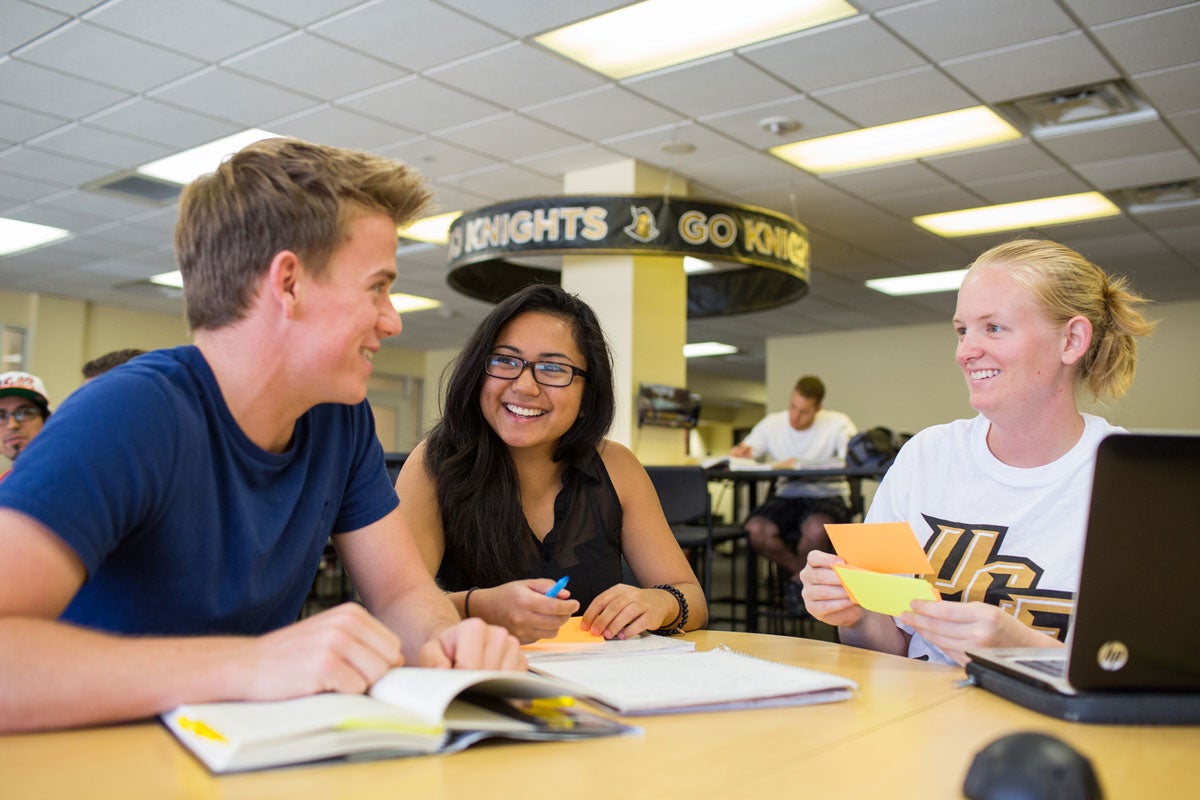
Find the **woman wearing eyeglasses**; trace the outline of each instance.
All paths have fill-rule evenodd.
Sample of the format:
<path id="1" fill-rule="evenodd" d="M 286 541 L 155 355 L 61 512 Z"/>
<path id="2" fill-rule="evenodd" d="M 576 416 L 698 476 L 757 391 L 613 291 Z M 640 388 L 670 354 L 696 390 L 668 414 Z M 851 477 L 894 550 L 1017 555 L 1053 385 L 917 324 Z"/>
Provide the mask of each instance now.
<path id="1" fill-rule="evenodd" d="M 462 614 L 505 626 L 524 643 L 554 635 L 568 618 L 582 612 L 582 627 L 607 638 L 626 638 L 645 631 L 673 632 L 704 627 L 708 610 L 699 584 L 670 530 L 646 472 L 628 448 L 604 439 L 614 415 L 611 357 L 598 320 L 589 305 L 558 287 L 538 285 L 525 288 L 498 304 L 466 343 L 449 379 L 442 419 L 408 458 L 397 481 L 400 508 L 427 564 Z M 639 585 L 623 583 L 622 555 Z M 558 578 L 569 577 L 568 588 L 547 596 Z"/>

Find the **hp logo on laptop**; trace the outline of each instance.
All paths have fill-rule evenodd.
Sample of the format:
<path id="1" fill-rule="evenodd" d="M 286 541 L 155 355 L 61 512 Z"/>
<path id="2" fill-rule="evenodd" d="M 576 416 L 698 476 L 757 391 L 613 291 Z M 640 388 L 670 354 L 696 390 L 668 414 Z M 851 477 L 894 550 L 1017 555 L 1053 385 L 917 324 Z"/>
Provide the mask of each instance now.
<path id="1" fill-rule="evenodd" d="M 1108 641 L 1101 645 L 1097 653 L 1097 663 L 1101 669 L 1110 672 L 1116 672 L 1125 667 L 1129 659 L 1129 652 L 1127 647 L 1122 641 Z"/>

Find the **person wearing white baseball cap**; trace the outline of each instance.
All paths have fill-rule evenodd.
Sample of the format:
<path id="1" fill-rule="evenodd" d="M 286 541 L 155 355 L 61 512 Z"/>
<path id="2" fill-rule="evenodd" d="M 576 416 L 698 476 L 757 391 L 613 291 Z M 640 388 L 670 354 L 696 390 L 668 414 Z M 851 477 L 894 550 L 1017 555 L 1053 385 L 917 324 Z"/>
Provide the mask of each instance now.
<path id="1" fill-rule="evenodd" d="M 50 414 L 50 405 L 43 381 L 37 376 L 22 371 L 11 371 L 0 374 L 0 452 L 14 463 L 17 457 L 41 430 L 46 419 Z M 11 469 L 0 475 L 0 482 L 8 476 Z"/>

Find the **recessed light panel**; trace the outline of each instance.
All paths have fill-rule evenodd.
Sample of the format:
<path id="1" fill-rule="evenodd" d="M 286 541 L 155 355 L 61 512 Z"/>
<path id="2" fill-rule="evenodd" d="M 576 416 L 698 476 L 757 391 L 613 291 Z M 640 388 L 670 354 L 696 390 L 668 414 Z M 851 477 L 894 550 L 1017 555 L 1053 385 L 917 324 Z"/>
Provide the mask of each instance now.
<path id="1" fill-rule="evenodd" d="M 393 307 L 400 313 L 408 313 L 440 307 L 442 305 L 441 301 L 429 298 L 402 293 L 391 293 L 390 297 Z"/>
<path id="2" fill-rule="evenodd" d="M 915 217 L 913 223 L 942 237 L 968 236 L 1034 227 L 1055 225 L 1119 215 L 1121 210 L 1098 191 L 1075 194 Z"/>
<path id="3" fill-rule="evenodd" d="M 899 296 L 932 293 L 958 290 L 968 270 L 959 268 L 958 270 L 867 280 L 866 284 L 870 289 L 894 296 Z"/>
<path id="4" fill-rule="evenodd" d="M 259 129 L 249 129 L 138 167 L 136 172 L 173 183 L 186 184 L 204 174 L 214 171 L 226 157 L 254 142 L 264 139 L 277 137 L 279 135 Z"/>
<path id="5" fill-rule="evenodd" d="M 398 231 L 398 235 L 402 238 L 434 244 L 445 244 L 448 240 L 448 232 L 452 222 L 462 215 L 462 211 L 455 211 L 418 219 L 407 227 Z"/>
<path id="6" fill-rule="evenodd" d="M 741 0 L 734 4 L 726 0 L 646 0 L 534 37 L 538 43 L 613 79 L 622 79 L 814 27 L 856 15 L 858 11 L 843 0 Z"/>
<path id="7" fill-rule="evenodd" d="M 772 147 L 769 152 L 809 172 L 820 174 L 859 169 L 982 147 L 1020 138 L 1021 133 L 989 109 L 980 106 Z"/>
<path id="8" fill-rule="evenodd" d="M 710 341 L 710 342 L 689 343 L 684 345 L 683 352 L 685 358 L 691 358 L 733 354 L 739 351 L 736 347 L 723 343 Z"/>
<path id="9" fill-rule="evenodd" d="M 5 218 L 0 218 L 0 255 L 7 255 L 35 248 L 64 238 L 70 235 L 70 231 L 55 227 Z"/>

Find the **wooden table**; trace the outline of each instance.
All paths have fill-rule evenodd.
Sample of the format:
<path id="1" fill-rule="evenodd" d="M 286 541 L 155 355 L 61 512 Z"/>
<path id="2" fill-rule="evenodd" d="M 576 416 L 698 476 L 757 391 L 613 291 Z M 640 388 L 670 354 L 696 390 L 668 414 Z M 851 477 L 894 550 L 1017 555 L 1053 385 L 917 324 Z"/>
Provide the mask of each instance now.
<path id="1" fill-rule="evenodd" d="M 958 687 L 963 671 L 818 641 L 734 632 L 704 631 L 688 634 L 703 650 L 722 644 L 762 657 L 844 675 L 860 683 L 859 695 L 848 701 L 817 706 L 657 716 L 630 720 L 644 728 L 643 735 L 577 742 L 483 744 L 456 755 L 404 758 L 370 763 L 319 765 L 219 777 L 210 776 L 158 723 L 149 722 L 95 729 L 0 737 L 0 796 L 8 800 L 74 798 L 135 800 L 301 798 L 370 800 L 374 798 L 527 798 L 541 794 L 588 800 L 595 798 L 732 798 L 812 796 L 960 798 L 962 782 L 974 753 L 997 736 L 1021 729 L 1053 732 L 1093 758 L 1108 797 L 1200 797 L 1200 778 L 1192 766 L 1200 747 L 1200 727 L 1151 728 L 1095 726 L 1060 722 L 1011 705 L 978 689 Z"/>
<path id="2" fill-rule="evenodd" d="M 779 480 L 812 482 L 845 480 L 850 484 L 852 513 L 862 513 L 861 481 L 865 479 L 879 480 L 886 472 L 885 468 L 844 466 L 840 467 L 819 467 L 792 469 L 770 469 L 740 470 L 718 469 L 706 470 L 706 477 L 710 482 L 723 481 L 732 483 L 735 487 L 746 486 L 749 493 L 748 513 L 760 505 L 760 490 L 765 482 L 769 487 Z M 745 623 L 747 632 L 758 632 L 760 575 L 758 554 L 748 545 L 745 563 Z M 735 519 L 741 521 L 735 500 Z"/>

